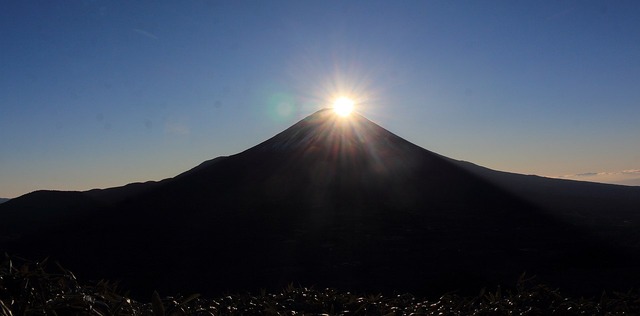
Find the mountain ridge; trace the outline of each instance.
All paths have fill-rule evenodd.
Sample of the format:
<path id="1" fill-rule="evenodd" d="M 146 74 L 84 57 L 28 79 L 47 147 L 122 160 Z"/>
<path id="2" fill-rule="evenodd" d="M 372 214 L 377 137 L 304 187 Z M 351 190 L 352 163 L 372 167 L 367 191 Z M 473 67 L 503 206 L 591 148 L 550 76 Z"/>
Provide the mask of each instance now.
<path id="1" fill-rule="evenodd" d="M 477 291 L 478 287 L 513 281 L 524 269 L 574 287 L 575 291 L 598 290 L 608 286 L 625 286 L 637 281 L 628 271 L 637 258 L 637 249 L 619 246 L 621 239 L 640 240 L 634 232 L 635 223 L 623 229 L 618 224 L 639 218 L 633 207 L 640 196 L 640 191 L 630 190 L 628 203 L 615 202 L 619 193 L 595 199 L 622 206 L 621 214 L 603 216 L 595 205 L 586 212 L 587 216 L 612 217 L 611 223 L 573 224 L 586 216 L 574 207 L 550 205 L 543 200 L 568 190 L 560 205 L 578 196 L 588 202 L 592 192 L 581 193 L 550 179 L 531 180 L 526 176 L 510 175 L 441 156 L 409 142 L 361 116 L 345 119 L 325 110 L 313 114 L 263 142 L 237 154 L 211 159 L 177 176 L 162 181 L 74 193 L 36 193 L 0 206 L 0 222 L 33 226 L 33 214 L 57 203 L 59 210 L 50 213 L 58 221 L 42 220 L 24 233 L 14 224 L 11 236 L 3 236 L 0 246 L 10 251 L 40 256 L 57 255 L 77 266 L 73 269 L 95 277 L 121 279 L 145 292 L 153 285 L 157 289 L 211 292 L 276 287 L 292 282 L 359 289 L 424 291 L 427 283 L 435 293 L 457 289 Z M 44 203 L 35 203 L 40 194 Z M 23 208 L 30 201 L 32 210 Z"/>

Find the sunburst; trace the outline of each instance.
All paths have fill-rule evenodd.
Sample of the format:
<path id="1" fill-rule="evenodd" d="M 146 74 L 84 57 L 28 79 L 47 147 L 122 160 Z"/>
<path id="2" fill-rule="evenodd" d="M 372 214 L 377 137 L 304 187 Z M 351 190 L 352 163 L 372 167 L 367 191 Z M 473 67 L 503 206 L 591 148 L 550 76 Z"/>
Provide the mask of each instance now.
<path id="1" fill-rule="evenodd" d="M 334 102 L 333 107 L 334 111 L 341 117 L 345 117 L 349 116 L 352 112 L 354 108 L 354 101 L 349 98 L 345 97 L 340 97 Z"/>

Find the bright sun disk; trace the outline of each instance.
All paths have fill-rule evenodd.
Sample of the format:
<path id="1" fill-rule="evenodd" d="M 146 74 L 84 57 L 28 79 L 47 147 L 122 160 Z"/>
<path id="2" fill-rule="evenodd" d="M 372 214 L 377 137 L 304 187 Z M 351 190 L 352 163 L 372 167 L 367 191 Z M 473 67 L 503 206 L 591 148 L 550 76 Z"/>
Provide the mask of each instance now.
<path id="1" fill-rule="evenodd" d="M 354 102 L 350 99 L 345 97 L 341 97 L 334 102 L 333 107 L 334 111 L 339 115 L 343 117 L 345 117 L 349 115 L 353 110 L 354 106 Z"/>

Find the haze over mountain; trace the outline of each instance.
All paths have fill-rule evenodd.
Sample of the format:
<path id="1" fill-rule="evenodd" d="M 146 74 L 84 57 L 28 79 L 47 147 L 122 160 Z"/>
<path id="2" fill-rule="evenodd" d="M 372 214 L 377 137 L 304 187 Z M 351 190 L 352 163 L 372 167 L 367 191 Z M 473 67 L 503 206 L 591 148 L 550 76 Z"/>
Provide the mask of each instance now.
<path id="1" fill-rule="evenodd" d="M 157 288 L 162 291 L 214 293 L 280 287 L 290 282 L 375 291 L 409 291 L 426 294 L 459 289 L 474 292 L 487 285 L 513 283 L 524 270 L 569 290 L 581 293 L 595 293 L 607 288 L 624 289 L 637 285 L 640 278 L 635 272 L 639 259 L 640 188 L 570 181 L 498 172 L 466 162 L 449 159 L 408 142 L 359 115 L 343 118 L 328 110 L 320 110 L 264 142 L 235 155 L 215 158 L 175 177 L 158 182 L 137 183 L 109 189 L 78 192 L 35 191 L 0 205 L 0 250 L 29 257 L 53 256 L 78 273 L 93 278 L 120 279 L 143 295 Z"/>

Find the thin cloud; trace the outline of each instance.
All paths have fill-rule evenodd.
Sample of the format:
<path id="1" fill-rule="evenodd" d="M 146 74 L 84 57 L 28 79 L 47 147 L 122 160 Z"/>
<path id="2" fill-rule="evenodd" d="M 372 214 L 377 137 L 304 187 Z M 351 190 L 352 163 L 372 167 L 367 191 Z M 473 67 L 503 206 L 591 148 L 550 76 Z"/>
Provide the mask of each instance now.
<path id="1" fill-rule="evenodd" d="M 169 122 L 165 123 L 164 129 L 165 133 L 173 135 L 188 135 L 190 134 L 190 130 L 188 125 L 184 122 L 180 121 L 171 121 L 173 122 Z"/>
<path id="2" fill-rule="evenodd" d="M 592 172 L 588 172 L 586 173 L 582 173 L 576 174 L 573 176 L 580 177 L 584 177 L 597 176 L 598 174 L 599 173 Z"/>
<path id="3" fill-rule="evenodd" d="M 547 17 L 547 20 L 554 20 L 563 18 L 572 13 L 576 8 L 574 7 L 572 7 L 565 10 L 558 12 L 555 13 Z"/>
<path id="4" fill-rule="evenodd" d="M 154 34 L 142 29 L 137 29 L 136 27 L 133 31 L 143 36 L 157 40 L 160 38 Z"/>
<path id="5" fill-rule="evenodd" d="M 636 185 L 640 185 L 640 169 L 627 169 L 620 171 L 592 172 L 588 172 L 573 174 L 563 175 L 559 176 L 555 176 L 555 178 L 584 181 L 597 182 L 615 184 Z"/>

